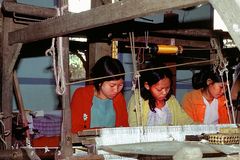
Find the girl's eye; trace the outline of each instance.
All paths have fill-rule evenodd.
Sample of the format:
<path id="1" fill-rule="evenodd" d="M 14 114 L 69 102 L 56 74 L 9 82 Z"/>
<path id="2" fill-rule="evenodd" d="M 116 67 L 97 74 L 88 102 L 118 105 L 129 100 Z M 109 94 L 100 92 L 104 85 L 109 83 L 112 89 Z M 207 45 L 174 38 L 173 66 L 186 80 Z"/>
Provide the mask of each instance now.
<path id="1" fill-rule="evenodd" d="M 158 92 L 160 92 L 164 89 L 157 89 Z"/>
<path id="2" fill-rule="evenodd" d="M 161 89 L 157 89 L 158 92 L 164 91 L 162 90 L 168 91 L 171 89 L 169 88 L 163 88 Z"/>
<path id="3" fill-rule="evenodd" d="M 114 87 L 116 85 L 114 84 L 110 84 L 110 87 Z"/>

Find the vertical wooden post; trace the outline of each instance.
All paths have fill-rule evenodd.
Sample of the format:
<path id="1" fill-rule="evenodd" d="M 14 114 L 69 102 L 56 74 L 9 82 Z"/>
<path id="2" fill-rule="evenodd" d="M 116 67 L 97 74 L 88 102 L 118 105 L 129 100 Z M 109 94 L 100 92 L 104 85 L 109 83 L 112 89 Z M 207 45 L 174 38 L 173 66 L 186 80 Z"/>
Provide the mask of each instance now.
<path id="1" fill-rule="evenodd" d="M 64 159 L 73 155 L 72 147 L 71 128 L 71 119 L 70 100 L 70 86 L 68 85 L 64 86 L 66 87 L 65 93 L 62 96 L 62 106 L 63 114 L 61 134 L 61 152 Z M 63 38 L 63 65 L 65 76 L 64 74 L 65 80 L 65 82 L 68 83 L 69 81 L 69 41 L 68 37 L 64 37 L 66 38 Z"/>
<path id="2" fill-rule="evenodd" d="M 3 112 L 6 117 L 9 117 L 5 119 L 4 118 L 5 130 L 10 130 L 10 133 L 12 133 L 12 117 L 11 119 L 12 109 L 13 89 L 13 71 L 11 67 L 9 66 L 14 66 L 15 61 L 17 58 L 15 55 L 15 50 L 18 46 L 18 44 L 15 44 L 10 46 L 8 43 L 8 37 L 9 39 L 8 33 L 15 30 L 16 26 L 13 22 L 12 18 L 7 17 L 3 16 L 2 21 L 1 43 L 0 60 L 0 108 L 0 112 Z M 11 149 L 12 138 L 11 134 L 9 136 L 5 138 L 5 140 L 7 144 L 7 149 Z"/>
<path id="3" fill-rule="evenodd" d="M 71 128 L 71 119 L 70 100 L 70 86 L 68 85 L 65 86 L 65 91 L 63 95 L 61 95 L 62 105 L 62 111 L 63 111 L 62 116 L 63 118 L 62 119 L 61 138 L 60 147 L 61 154 L 56 157 L 58 159 L 69 159 L 72 155 L 73 154 L 72 147 Z M 64 74 L 65 83 L 68 83 L 69 81 L 69 39 L 68 37 L 61 37 L 57 38 L 57 42 L 58 40 L 59 42 L 60 38 L 62 39 L 62 44 L 58 43 L 56 43 L 60 45 L 56 47 L 62 47 L 62 55 Z M 65 7 L 68 5 L 68 1 L 64 0 L 59 0 L 60 4 L 59 3 L 58 7 L 63 8 L 63 13 L 68 12 L 68 7 Z"/>
<path id="4" fill-rule="evenodd" d="M 94 43 L 90 43 L 89 46 L 89 56 L 88 63 L 89 61 L 88 65 L 88 67 L 89 65 L 88 70 L 92 68 L 96 61 L 100 58 L 105 55 L 110 55 L 111 57 L 111 45 L 103 42 L 99 43 L 101 42 L 98 42 Z M 105 1 L 99 0 L 91 0 L 91 8 L 93 8 L 110 3 L 113 2 L 110 0 L 103 0 Z M 87 71 L 87 77 L 89 77 L 89 71 Z"/>
<path id="5" fill-rule="evenodd" d="M 99 43 L 90 43 L 89 46 L 89 68 L 91 69 L 94 65 L 97 60 L 103 56 L 108 55 L 112 56 L 111 55 L 111 45 L 110 45 L 106 43 L 102 43 L 98 42 Z"/>
<path id="6" fill-rule="evenodd" d="M 2 88 L 3 84 L 3 60 L 4 62 L 3 56 L 4 58 L 3 53 L 3 16 L 1 11 L 0 13 L 0 20 L 1 18 L 0 25 L 0 112 L 2 112 L 3 108 L 3 100 L 2 102 L 3 95 L 2 97 L 3 93 L 3 86 Z"/>

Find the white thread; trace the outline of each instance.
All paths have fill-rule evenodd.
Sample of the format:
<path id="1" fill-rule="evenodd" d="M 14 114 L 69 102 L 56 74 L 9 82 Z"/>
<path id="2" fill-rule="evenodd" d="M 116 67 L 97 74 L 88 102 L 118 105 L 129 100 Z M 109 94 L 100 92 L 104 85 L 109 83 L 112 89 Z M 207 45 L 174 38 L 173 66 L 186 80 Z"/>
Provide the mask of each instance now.
<path id="1" fill-rule="evenodd" d="M 50 151 L 47 146 L 44 148 L 44 153 L 46 153 Z"/>
<path id="2" fill-rule="evenodd" d="M 217 56 L 219 60 L 218 64 L 216 65 L 219 65 L 214 68 L 216 69 L 217 67 L 220 74 L 222 82 L 223 84 L 224 80 L 223 82 L 223 76 L 224 72 L 226 74 L 227 84 L 227 89 L 226 89 L 224 84 L 223 86 L 225 99 L 227 97 L 226 92 L 227 90 L 228 92 L 228 96 L 230 104 L 231 109 L 231 113 L 232 117 L 230 117 L 230 111 L 227 101 L 226 103 L 228 114 L 229 119 L 230 123 L 232 123 L 232 119 L 233 119 L 233 123 L 236 124 L 236 120 L 233 107 L 231 93 L 229 84 L 228 75 L 228 71 L 227 67 L 228 63 L 223 57 L 223 55 L 222 55 L 220 46 L 215 38 L 213 38 L 212 37 L 211 42 L 212 47 L 216 49 L 217 51 Z"/>
<path id="3" fill-rule="evenodd" d="M 145 43 L 146 49 L 149 48 L 148 43 L 149 32 L 147 31 L 145 31 Z"/>
<path id="4" fill-rule="evenodd" d="M 65 74 L 63 64 L 63 46 L 62 48 L 63 42 L 62 37 L 57 37 L 57 50 L 58 54 L 57 59 L 57 64 L 56 61 L 55 44 L 55 38 L 52 39 L 52 43 L 50 48 L 45 52 L 46 55 L 50 55 L 52 56 L 53 68 L 54 75 L 56 86 L 56 92 L 58 95 L 62 95 L 65 93 L 66 87 Z M 57 16 L 59 16 L 63 15 L 63 10 L 68 6 L 66 5 L 59 8 L 57 8 Z"/>
<path id="5" fill-rule="evenodd" d="M 47 51 L 46 49 L 45 55 L 51 55 L 52 57 L 53 68 L 54 76 L 56 84 L 56 93 L 60 95 L 63 95 L 65 92 L 65 81 L 63 68 L 62 51 L 61 47 L 57 48 L 59 49 L 58 58 L 59 62 L 58 60 L 58 65 L 60 65 L 60 67 L 57 66 L 56 61 L 55 44 L 55 37 L 54 39 L 53 37 L 51 46 Z M 60 47 L 60 44 L 63 42 L 59 40 L 58 42 Z"/>
<path id="6" fill-rule="evenodd" d="M 56 89 L 56 90 L 59 95 L 63 95 L 64 94 L 66 89 L 65 82 L 65 76 L 64 76 L 65 74 L 63 64 L 63 50 L 62 46 L 63 42 L 62 40 L 63 38 L 61 37 L 59 37 L 57 38 L 58 42 L 58 67 L 59 65 L 58 69 L 57 84 L 58 82 Z"/>
<path id="7" fill-rule="evenodd" d="M 175 45 L 175 38 L 171 38 L 170 41 L 170 45 Z"/>
<path id="8" fill-rule="evenodd" d="M 193 125 L 171 126 L 148 126 L 128 127 L 106 128 L 102 128 L 100 131 L 100 135 L 94 138 L 97 146 L 111 145 L 126 144 L 146 142 L 170 141 L 185 141 L 185 136 L 188 135 L 199 135 L 203 133 L 206 134 L 215 133 L 219 132 L 220 128 L 234 128 L 238 127 L 234 124 L 219 124 L 215 125 Z"/>
<path id="9" fill-rule="evenodd" d="M 138 83 L 138 87 L 140 87 L 140 78 L 139 80 L 140 75 L 138 71 L 137 70 L 137 65 L 135 57 L 136 56 L 135 51 L 135 47 L 134 32 L 130 32 L 132 33 L 129 33 L 130 44 L 131 48 L 132 58 L 134 74 L 133 81 L 132 81 L 134 94 L 135 100 L 134 100 L 136 113 L 137 125 L 143 125 L 142 120 L 142 104 L 140 92 L 139 92 L 137 96 L 136 87 L 136 82 Z M 139 99 L 139 104 L 138 102 L 136 98 L 137 98 L 138 95 Z M 139 116 L 138 112 L 139 113 L 141 114 Z M 138 111 L 139 108 L 139 112 Z"/>

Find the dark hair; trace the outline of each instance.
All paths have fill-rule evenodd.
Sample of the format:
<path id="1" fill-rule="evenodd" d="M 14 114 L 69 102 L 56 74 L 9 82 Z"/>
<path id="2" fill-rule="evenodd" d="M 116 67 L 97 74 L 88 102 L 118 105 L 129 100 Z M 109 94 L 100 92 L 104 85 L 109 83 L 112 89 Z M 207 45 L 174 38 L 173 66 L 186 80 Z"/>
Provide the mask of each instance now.
<path id="1" fill-rule="evenodd" d="M 125 78 L 125 71 L 123 66 L 121 62 L 117 59 L 115 59 L 109 56 L 103 56 L 98 60 L 91 70 L 90 76 L 92 77 L 90 78 L 95 78 L 104 77 L 100 79 L 94 80 L 94 82 L 93 82 L 96 89 L 98 90 L 100 89 L 99 84 L 104 82 L 105 81 L 106 81 L 123 79 L 124 80 Z M 106 76 L 110 76 L 112 77 L 106 77 Z M 117 75 L 120 74 L 122 75 Z M 116 75 L 118 76 L 113 76 Z"/>
<path id="2" fill-rule="evenodd" d="M 149 86 L 151 86 L 155 84 L 161 80 L 165 78 L 169 78 L 171 84 L 170 85 L 170 90 L 167 96 L 166 97 L 165 101 L 167 101 L 173 92 L 172 85 L 173 84 L 172 79 L 173 76 L 171 70 L 167 68 L 162 68 L 160 69 L 156 69 L 148 71 L 145 71 L 141 73 L 140 82 L 140 89 L 141 95 L 144 100 L 149 100 L 149 106 L 151 111 L 156 112 L 155 110 L 156 106 L 155 104 L 156 100 L 155 99 L 152 95 L 151 92 L 144 87 L 144 83 L 147 82 Z M 159 65 L 159 67 L 162 66 L 164 65 Z M 152 67 L 150 68 L 154 68 L 156 67 Z"/>
<path id="3" fill-rule="evenodd" d="M 203 68 L 200 71 L 200 72 L 194 74 L 192 78 L 192 87 L 195 89 L 205 88 L 204 89 L 208 87 L 207 80 L 210 79 L 215 83 L 222 82 L 222 79 L 223 77 L 223 81 L 226 82 L 227 80 L 226 74 L 224 73 L 222 78 L 221 77 L 219 70 L 217 68 L 215 69 L 214 70 L 213 66 L 207 66 Z"/>

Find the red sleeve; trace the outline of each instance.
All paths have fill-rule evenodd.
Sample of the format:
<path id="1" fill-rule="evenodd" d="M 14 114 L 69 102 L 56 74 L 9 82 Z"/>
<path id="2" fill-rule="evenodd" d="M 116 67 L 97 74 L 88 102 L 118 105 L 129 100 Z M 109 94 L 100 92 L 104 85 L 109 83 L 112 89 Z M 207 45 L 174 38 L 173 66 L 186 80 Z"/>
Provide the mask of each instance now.
<path id="1" fill-rule="evenodd" d="M 94 86 L 90 85 L 88 86 L 82 87 L 77 89 L 74 93 L 72 97 L 71 104 L 71 111 L 72 133 L 76 133 L 85 129 L 89 129 L 90 127 L 91 112 L 92 100 L 94 93 Z M 87 117 L 85 121 L 84 120 L 84 115 L 88 116 Z"/>
<path id="2" fill-rule="evenodd" d="M 127 127 L 129 126 L 128 121 L 128 115 L 126 103 L 124 96 L 120 93 L 114 100 L 114 107 L 116 111 L 116 127 Z"/>
<path id="3" fill-rule="evenodd" d="M 79 104 L 80 104 L 81 97 L 81 93 L 79 89 L 78 89 L 74 92 L 71 102 L 71 117 L 72 121 L 71 119 L 72 125 L 72 133 L 77 133 L 80 129 L 81 131 L 81 120 L 80 115 L 84 114 L 81 112 L 83 112 L 80 108 Z"/>

